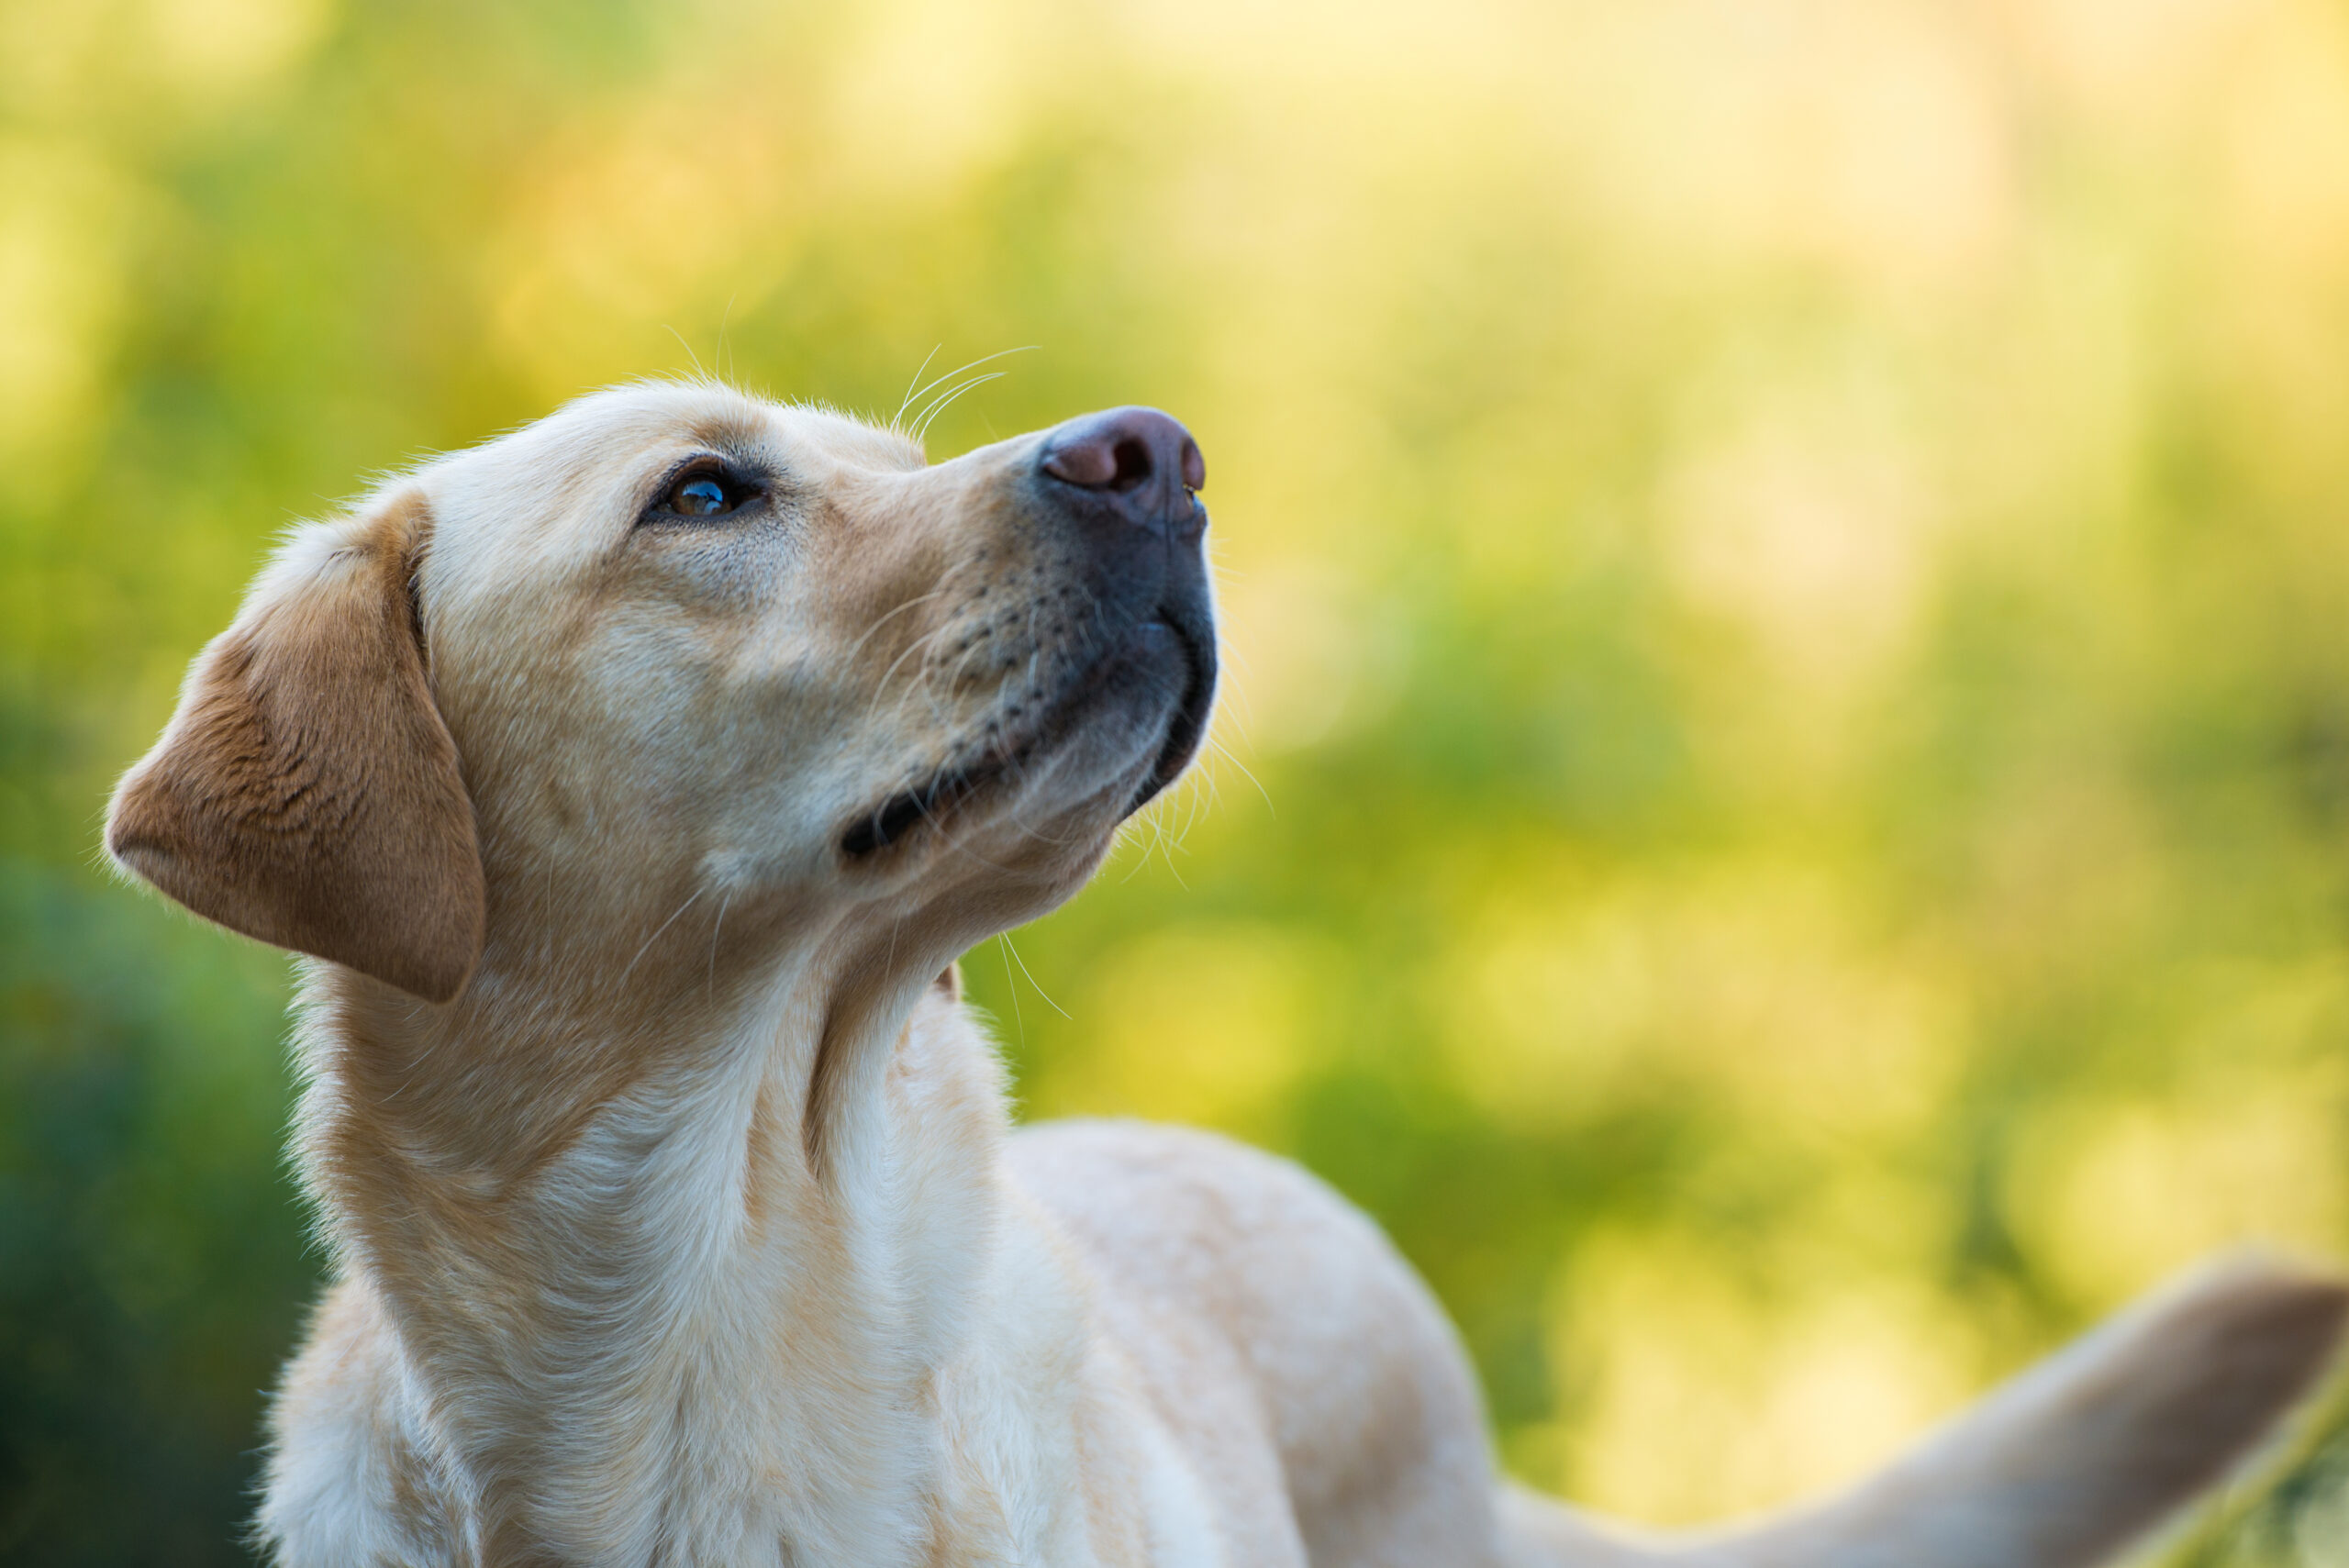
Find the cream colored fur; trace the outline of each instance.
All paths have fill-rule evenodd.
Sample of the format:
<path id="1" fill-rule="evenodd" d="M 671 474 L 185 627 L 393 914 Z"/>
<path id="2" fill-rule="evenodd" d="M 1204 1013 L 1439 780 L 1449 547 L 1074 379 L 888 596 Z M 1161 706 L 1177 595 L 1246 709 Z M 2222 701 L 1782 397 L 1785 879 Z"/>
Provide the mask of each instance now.
<path id="1" fill-rule="evenodd" d="M 2159 1524 L 2262 1441 L 2331 1357 L 2344 1303 L 2335 1284 L 2251 1263 L 2189 1282 L 2038 1370 L 1845 1498 L 1719 1538 L 1637 1541 L 1496 1483 L 1470 1373 L 1438 1307 L 1374 1227 L 1297 1168 L 1203 1134 L 1106 1122 L 1011 1130 L 996 1060 L 958 998 L 954 956 L 1078 889 L 1167 747 L 1178 676 L 1163 631 L 1111 605 L 1022 437 L 934 467 L 896 435 L 706 385 L 619 388 L 397 480 L 350 517 L 301 528 L 192 680 L 182 718 L 119 795 L 109 838 L 128 865 L 214 917 L 339 959 L 305 961 L 296 1040 L 306 1083 L 295 1145 L 340 1273 L 274 1404 L 261 1533 L 285 1564 L 1361 1564 L 1703 1563 L 1838 1568 L 2047 1568 L 2100 1561 Z M 639 520 L 679 462 L 712 451 L 766 484 L 763 511 L 706 525 Z M 971 755 L 1005 764 L 895 844 L 851 854 L 843 824 Z M 429 754 L 444 722 L 462 779 L 349 739 L 377 704 Z M 310 613 L 359 583 L 378 610 Z M 418 654 L 428 682 L 359 677 Z"/>

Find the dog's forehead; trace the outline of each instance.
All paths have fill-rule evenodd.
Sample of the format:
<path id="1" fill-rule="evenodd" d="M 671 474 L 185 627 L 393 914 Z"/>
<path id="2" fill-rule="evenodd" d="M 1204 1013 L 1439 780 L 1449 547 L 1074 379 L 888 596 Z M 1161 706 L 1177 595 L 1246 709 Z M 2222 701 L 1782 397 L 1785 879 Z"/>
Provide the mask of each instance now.
<path id="1" fill-rule="evenodd" d="M 623 538 L 662 475 L 696 452 L 714 451 L 791 484 L 819 485 L 843 470 L 907 472 L 926 466 L 920 447 L 896 433 L 827 409 L 771 402 L 716 384 L 638 384 L 591 394 L 518 430 L 434 462 L 421 475 L 434 512 L 434 554 L 487 568 L 496 557 L 509 569 L 529 560 L 596 559 Z"/>

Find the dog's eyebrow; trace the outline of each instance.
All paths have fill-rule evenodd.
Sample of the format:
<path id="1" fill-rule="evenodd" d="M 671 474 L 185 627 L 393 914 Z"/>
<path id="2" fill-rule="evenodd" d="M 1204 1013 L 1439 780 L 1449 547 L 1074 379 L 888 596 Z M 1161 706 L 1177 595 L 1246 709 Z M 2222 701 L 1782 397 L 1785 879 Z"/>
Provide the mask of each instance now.
<path id="1" fill-rule="evenodd" d="M 774 484 L 787 482 L 791 471 L 786 442 L 778 439 L 776 431 L 761 421 L 716 415 L 689 423 L 684 432 L 689 441 L 701 451 L 721 457 L 747 475 L 755 475 Z"/>

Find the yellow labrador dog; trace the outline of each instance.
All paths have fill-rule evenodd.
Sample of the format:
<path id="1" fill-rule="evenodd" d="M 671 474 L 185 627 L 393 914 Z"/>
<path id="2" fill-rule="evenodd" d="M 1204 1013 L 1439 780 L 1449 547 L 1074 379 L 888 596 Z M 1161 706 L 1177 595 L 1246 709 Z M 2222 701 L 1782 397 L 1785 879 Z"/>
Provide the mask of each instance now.
<path id="1" fill-rule="evenodd" d="M 531 427 L 394 480 L 350 515 L 298 529 L 192 671 L 170 728 L 117 790 L 106 831 L 117 862 L 204 917 L 301 953 L 299 1167 L 330 1234 L 340 1273 L 275 1400 L 262 1534 L 285 1564 L 853 1565 L 974 1563 L 1229 1565 L 1722 1564 L 1722 1568 L 2047 1568 L 2102 1561 L 2154 1528 L 2259 1444 L 2329 1362 L 2349 1298 L 2335 1283 L 2252 1263 L 2189 1282 L 2031 1373 L 1845 1496 L 1720 1536 L 1636 1540 L 1497 1484 L 1469 1370 L 1430 1296 L 1371 1225 L 1300 1170 L 1209 1136 L 1122 1123 L 1009 1129 L 997 1061 L 958 1000 L 956 954 L 1072 895 L 1130 815 L 1186 767 L 1206 728 L 1217 671 L 1197 445 L 1163 413 L 1120 408 L 931 465 L 899 435 L 709 385 L 637 385 L 593 395 Z"/>

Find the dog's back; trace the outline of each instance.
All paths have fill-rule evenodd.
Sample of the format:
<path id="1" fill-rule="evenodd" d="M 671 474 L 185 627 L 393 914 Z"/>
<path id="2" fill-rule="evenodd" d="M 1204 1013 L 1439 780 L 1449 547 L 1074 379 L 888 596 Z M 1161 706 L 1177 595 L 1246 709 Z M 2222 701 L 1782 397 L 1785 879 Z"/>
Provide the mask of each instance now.
<path id="1" fill-rule="evenodd" d="M 2082 1568 L 2125 1550 L 2256 1450 L 2331 1362 L 2349 1301 L 2339 1283 L 2247 1259 L 2188 1280 L 2029 1371 L 1846 1496 L 1733 1532 L 1677 1540 L 1621 1532 L 1520 1488 L 1504 1488 L 1497 1513 L 1470 1371 L 1442 1310 L 1385 1238 L 1342 1199 L 1297 1167 L 1207 1133 L 1128 1122 L 1066 1122 L 1028 1129 L 1011 1142 L 1012 1170 L 1078 1240 L 1103 1277 L 1110 1318 L 1172 1421 L 1276 1455 L 1297 1529 L 1314 1564 L 1418 1564 L 1479 1551 L 1512 1568 L 1683 1562 L 1729 1568 Z M 1233 1398 L 1235 1378 L 1255 1397 Z"/>

